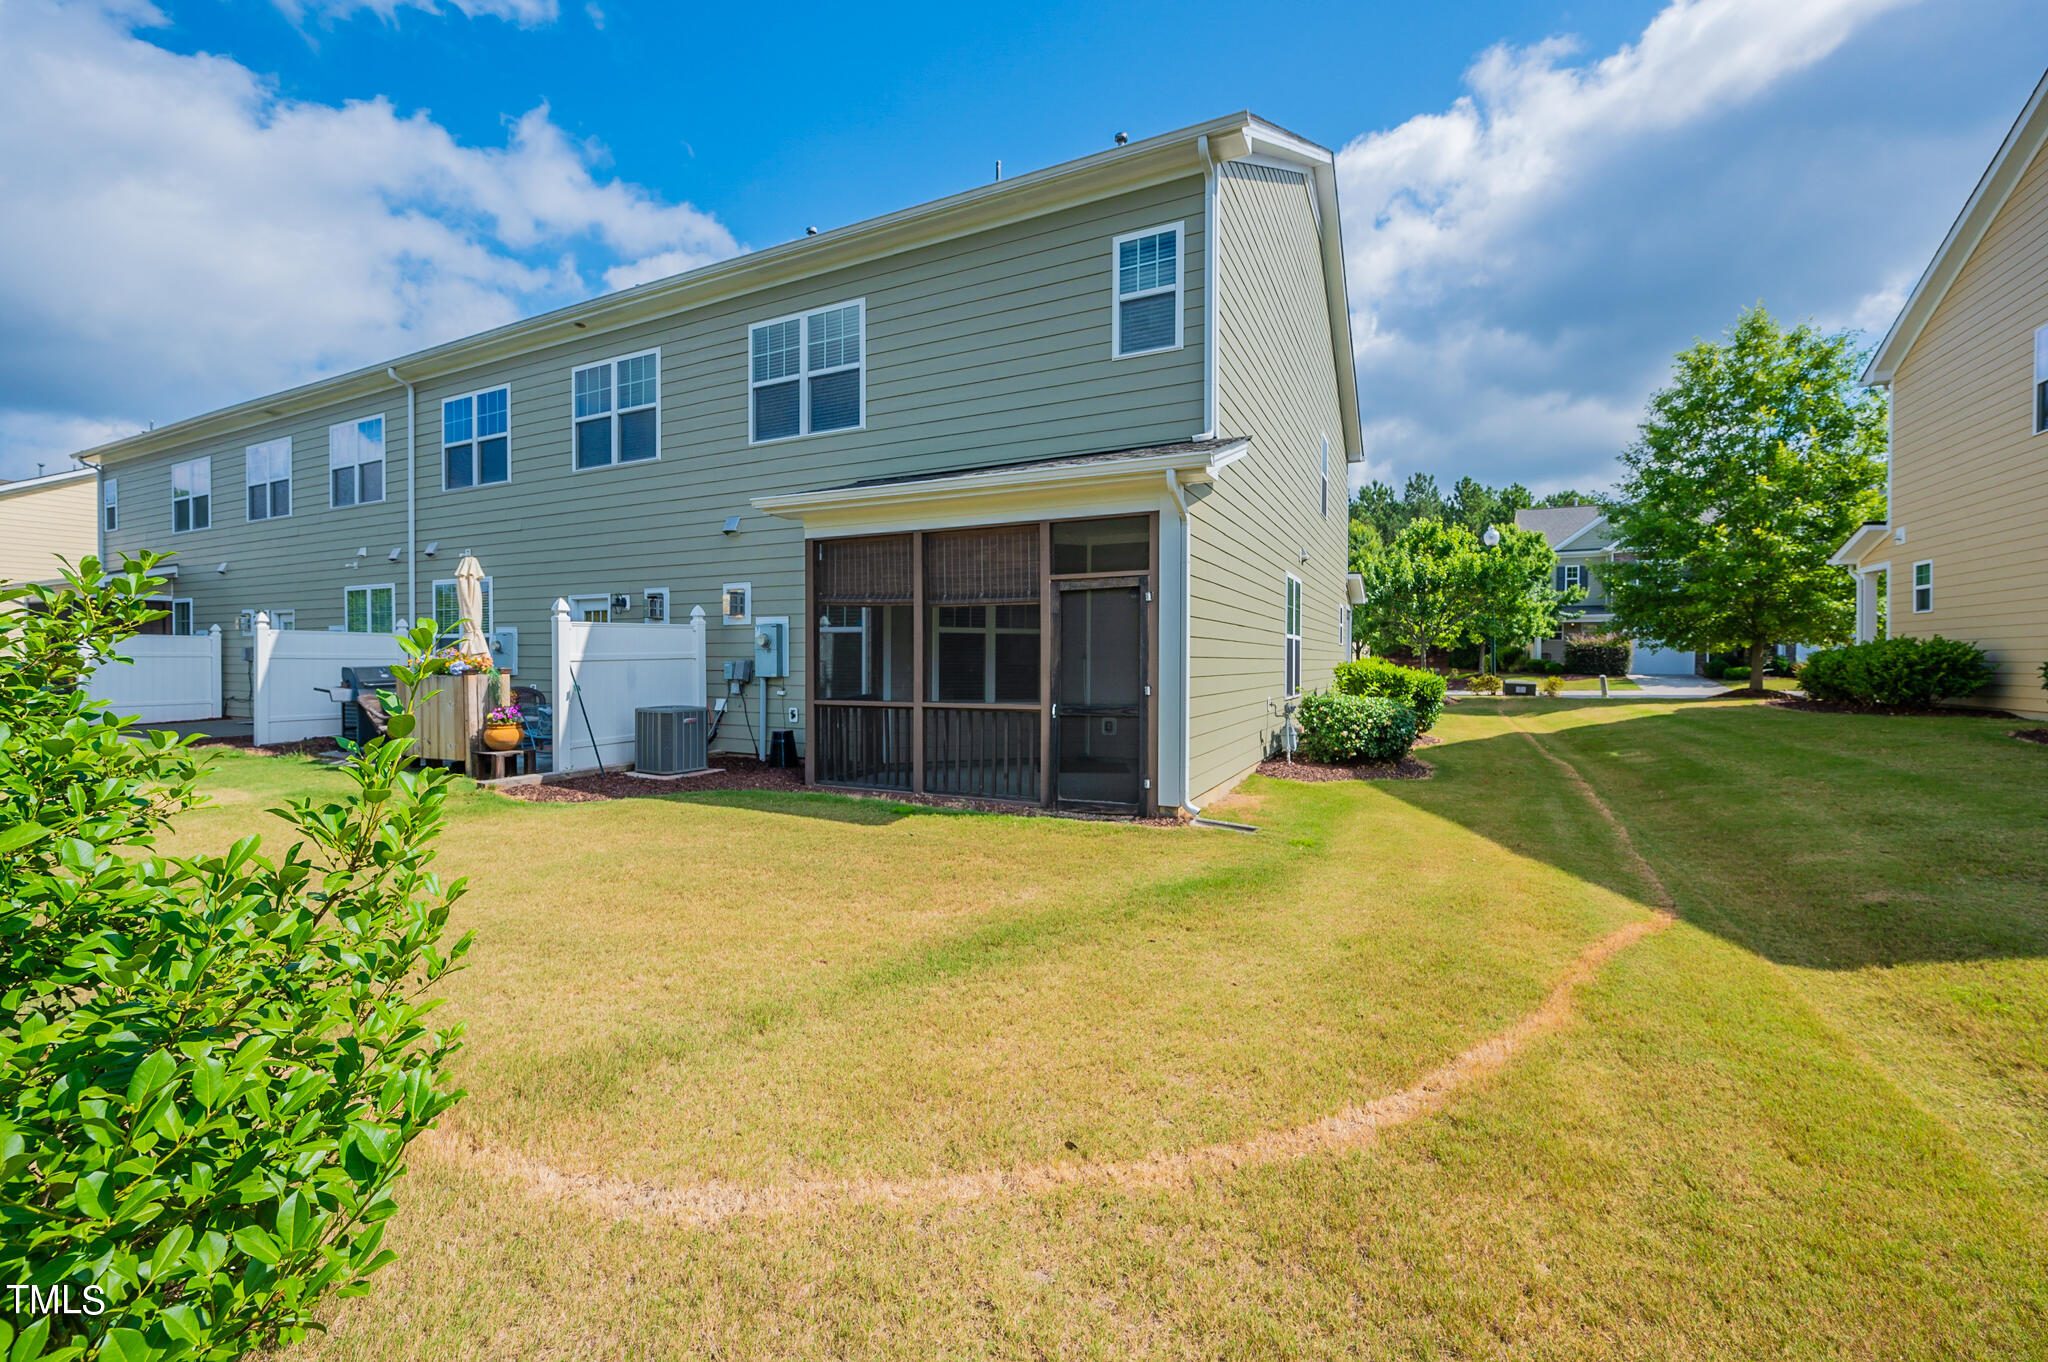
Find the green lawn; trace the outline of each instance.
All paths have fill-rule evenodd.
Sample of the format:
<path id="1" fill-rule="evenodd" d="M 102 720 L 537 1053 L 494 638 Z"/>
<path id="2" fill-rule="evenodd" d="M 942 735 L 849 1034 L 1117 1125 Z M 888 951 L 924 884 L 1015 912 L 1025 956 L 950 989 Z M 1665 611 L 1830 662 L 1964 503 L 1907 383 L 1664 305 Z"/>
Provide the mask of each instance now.
<path id="1" fill-rule="evenodd" d="M 1441 722 L 1434 781 L 1301 785 L 1255 780 L 1215 813 L 1261 826 L 1258 836 L 951 814 L 825 796 L 707 795 L 605 804 L 526 805 L 476 791 L 455 801 L 445 859 L 475 884 L 457 912 L 480 940 L 450 1004 L 470 1028 L 465 1104 L 413 1164 L 389 1242 L 403 1254 L 305 1359 L 946 1355 L 1931 1357 L 2040 1355 L 2048 1340 L 2048 749 L 2005 739 L 2006 721 L 1813 715 L 1732 703 L 1561 700 L 1545 707 L 1467 699 Z M 1552 1028 L 1430 1112 L 1352 1147 L 1178 1177 L 1058 1186 L 1047 1166 L 1131 1161 L 1279 1132 L 1395 1091 L 1538 1007 L 1589 943 L 1650 916 L 1656 894 L 1598 809 L 1545 754 L 1576 767 L 1669 890 L 1681 920 L 1608 959 Z M 183 844 L 223 846 L 288 790 L 339 782 L 304 761 L 226 756 L 212 785 L 220 805 L 187 818 Z M 990 1170 L 1025 1184 L 960 1196 L 944 1178 Z M 708 1183 L 741 1214 L 705 1216 Z"/>

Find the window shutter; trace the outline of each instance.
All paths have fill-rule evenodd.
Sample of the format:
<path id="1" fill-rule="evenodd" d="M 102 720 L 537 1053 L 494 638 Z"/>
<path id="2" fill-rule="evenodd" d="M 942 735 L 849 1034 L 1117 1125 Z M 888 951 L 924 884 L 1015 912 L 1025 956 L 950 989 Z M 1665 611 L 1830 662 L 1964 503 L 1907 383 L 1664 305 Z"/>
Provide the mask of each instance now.
<path id="1" fill-rule="evenodd" d="M 1565 567 L 1559 563 L 1554 569 L 1554 589 L 1561 592 L 1565 589 Z"/>

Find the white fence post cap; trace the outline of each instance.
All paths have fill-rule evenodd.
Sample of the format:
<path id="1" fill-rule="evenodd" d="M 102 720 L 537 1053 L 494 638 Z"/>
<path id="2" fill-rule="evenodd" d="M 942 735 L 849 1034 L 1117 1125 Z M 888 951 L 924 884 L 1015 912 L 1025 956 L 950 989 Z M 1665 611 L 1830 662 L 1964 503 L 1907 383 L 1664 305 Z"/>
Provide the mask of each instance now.
<path id="1" fill-rule="evenodd" d="M 270 618 L 267 612 L 259 610 L 255 614 L 253 620 L 253 626 L 256 631 L 261 631 L 270 628 Z"/>
<path id="2" fill-rule="evenodd" d="M 557 598 L 552 608 L 553 617 L 566 618 L 570 613 L 570 604 L 566 598 Z"/>
<path id="3" fill-rule="evenodd" d="M 692 620 L 702 620 L 706 618 L 706 610 L 700 605 L 692 606 L 691 615 Z"/>

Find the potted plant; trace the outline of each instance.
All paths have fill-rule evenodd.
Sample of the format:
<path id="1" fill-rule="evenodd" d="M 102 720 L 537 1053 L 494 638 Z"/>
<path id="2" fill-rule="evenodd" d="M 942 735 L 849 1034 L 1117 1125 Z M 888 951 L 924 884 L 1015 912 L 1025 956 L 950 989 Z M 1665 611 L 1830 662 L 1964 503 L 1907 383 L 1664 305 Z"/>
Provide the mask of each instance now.
<path id="1" fill-rule="evenodd" d="M 487 711 L 482 729 L 482 738 L 485 746 L 494 751 L 507 751 L 518 747 L 523 739 L 523 717 L 517 703 L 508 703 Z"/>

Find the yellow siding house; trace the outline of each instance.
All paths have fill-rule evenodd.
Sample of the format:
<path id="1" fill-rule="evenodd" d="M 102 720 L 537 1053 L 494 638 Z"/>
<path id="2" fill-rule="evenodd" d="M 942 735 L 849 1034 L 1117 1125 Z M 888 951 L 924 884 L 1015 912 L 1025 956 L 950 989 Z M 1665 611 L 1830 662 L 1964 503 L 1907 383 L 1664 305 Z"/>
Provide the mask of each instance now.
<path id="1" fill-rule="evenodd" d="M 100 495 L 94 470 L 85 468 L 0 484 L 0 580 L 11 582 L 50 582 L 58 576 L 60 555 L 74 564 L 97 551 L 97 525 Z"/>
<path id="2" fill-rule="evenodd" d="M 1857 637 L 1944 635 L 1983 646 L 1999 668 L 1994 682 L 1968 703 L 2031 715 L 2048 714 L 2040 668 L 2048 659 L 2048 155 L 2048 78 L 2036 89 L 1868 367 L 1864 381 L 1890 388 L 1892 429 L 1888 520 L 1864 526 L 1833 557 L 1858 578 Z"/>

